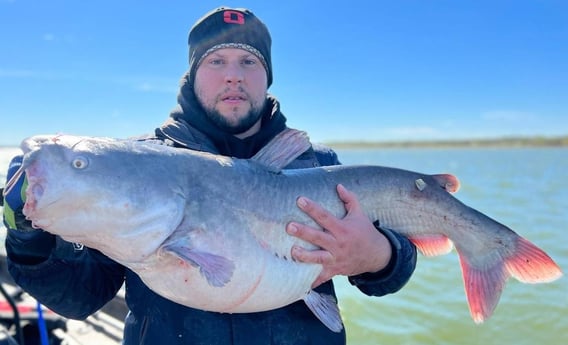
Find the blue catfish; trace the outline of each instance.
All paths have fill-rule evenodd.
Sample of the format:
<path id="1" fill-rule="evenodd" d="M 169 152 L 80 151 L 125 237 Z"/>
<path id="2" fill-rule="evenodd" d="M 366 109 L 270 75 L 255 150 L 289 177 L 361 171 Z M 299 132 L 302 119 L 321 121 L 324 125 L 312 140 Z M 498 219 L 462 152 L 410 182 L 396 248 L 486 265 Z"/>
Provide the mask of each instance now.
<path id="1" fill-rule="evenodd" d="M 35 227 L 98 250 L 137 273 L 153 291 L 173 301 L 190 307 L 219 312 L 234 313 L 256 312 L 278 308 L 302 299 L 319 319 L 334 332 L 344 327 L 333 296 L 316 293 L 310 288 L 322 269 L 321 265 L 297 262 L 291 259 L 291 247 L 297 244 L 309 249 L 314 246 L 286 234 L 286 223 L 297 221 L 319 226 L 296 207 L 296 199 L 302 195 L 313 199 L 339 217 L 345 216 L 345 208 L 336 193 L 336 184 L 342 184 L 356 194 L 366 214 L 373 220 L 409 238 L 425 256 L 446 254 L 455 246 L 459 256 L 471 315 L 475 322 L 482 322 L 492 314 L 507 279 L 511 276 L 525 283 L 549 282 L 561 276 L 561 270 L 548 255 L 504 225 L 465 205 L 451 195 L 460 186 L 457 178 L 448 174 L 431 175 L 380 166 L 335 166 L 293 170 L 282 169 L 309 147 L 310 143 L 304 132 L 287 129 L 250 160 L 246 160 L 170 147 L 153 142 L 59 135 L 31 137 L 23 141 L 24 164 L 12 181 L 25 169 L 28 185 L 23 212 Z"/>

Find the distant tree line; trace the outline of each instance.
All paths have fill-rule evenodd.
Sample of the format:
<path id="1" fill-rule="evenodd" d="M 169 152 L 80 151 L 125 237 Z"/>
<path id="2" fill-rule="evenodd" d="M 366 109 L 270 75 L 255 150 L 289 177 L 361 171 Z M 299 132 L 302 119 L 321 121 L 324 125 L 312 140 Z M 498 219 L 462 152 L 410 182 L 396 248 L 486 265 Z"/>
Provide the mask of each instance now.
<path id="1" fill-rule="evenodd" d="M 324 143 L 334 148 L 430 148 L 468 147 L 477 148 L 510 147 L 563 147 L 568 146 L 568 136 L 554 137 L 534 136 L 536 137 L 508 137 L 498 138 L 476 139 L 440 140 L 395 141 L 331 141 Z"/>

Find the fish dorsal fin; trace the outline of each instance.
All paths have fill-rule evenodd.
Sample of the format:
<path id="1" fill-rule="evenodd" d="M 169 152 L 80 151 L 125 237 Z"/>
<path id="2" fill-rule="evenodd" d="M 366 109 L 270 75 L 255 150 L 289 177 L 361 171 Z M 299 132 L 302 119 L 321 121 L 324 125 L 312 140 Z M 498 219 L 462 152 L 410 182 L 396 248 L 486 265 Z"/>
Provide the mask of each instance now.
<path id="1" fill-rule="evenodd" d="M 288 128 L 277 135 L 256 154 L 250 159 L 253 161 L 260 164 L 270 171 L 279 172 L 312 146 L 306 132 Z"/>
<path id="2" fill-rule="evenodd" d="M 453 193 L 457 192 L 460 186 L 460 183 L 458 179 L 454 175 L 448 174 L 435 174 L 437 175 L 432 175 L 433 179 L 443 188 L 449 193 Z"/>

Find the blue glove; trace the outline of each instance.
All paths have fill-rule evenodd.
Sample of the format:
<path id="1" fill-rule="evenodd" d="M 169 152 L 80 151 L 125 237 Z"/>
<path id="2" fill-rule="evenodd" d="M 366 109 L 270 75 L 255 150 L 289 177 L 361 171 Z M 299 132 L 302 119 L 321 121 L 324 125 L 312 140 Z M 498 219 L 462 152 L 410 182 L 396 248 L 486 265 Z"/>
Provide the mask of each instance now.
<path id="1" fill-rule="evenodd" d="M 22 173 L 16 182 L 12 185 L 10 190 L 4 197 L 3 209 L 4 221 L 5 226 L 9 229 L 19 229 L 18 225 L 22 224 L 25 226 L 25 230 L 31 229 L 31 225 L 29 221 L 25 221 L 25 217 L 23 216 L 22 211 L 26 197 L 25 193 L 28 184 L 24 173 Z M 22 165 L 23 155 L 18 155 L 12 159 L 9 166 L 6 183 L 11 180 Z"/>

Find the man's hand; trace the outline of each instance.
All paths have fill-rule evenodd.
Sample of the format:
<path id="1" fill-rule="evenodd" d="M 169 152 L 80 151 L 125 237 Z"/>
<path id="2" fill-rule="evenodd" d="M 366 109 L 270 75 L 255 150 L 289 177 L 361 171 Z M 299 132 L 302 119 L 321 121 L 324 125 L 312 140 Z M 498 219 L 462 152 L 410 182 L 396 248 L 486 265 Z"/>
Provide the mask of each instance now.
<path id="1" fill-rule="evenodd" d="M 298 237 L 321 248 L 311 251 L 296 245 L 292 249 L 292 256 L 297 260 L 302 262 L 323 264 L 323 270 L 311 287 L 315 287 L 338 275 L 350 276 L 368 272 L 376 272 L 386 267 L 390 260 L 392 252 L 390 243 L 387 238 L 376 229 L 370 220 L 364 213 L 355 194 L 349 191 L 341 185 L 337 185 L 337 192 L 345 207 L 346 215 L 341 219 L 336 217 L 328 211 L 313 201 L 303 197 L 298 198 L 297 203 L 298 207 L 313 219 L 323 230 L 311 227 L 307 225 L 293 222 L 289 223 L 286 229 L 289 234 Z"/>

